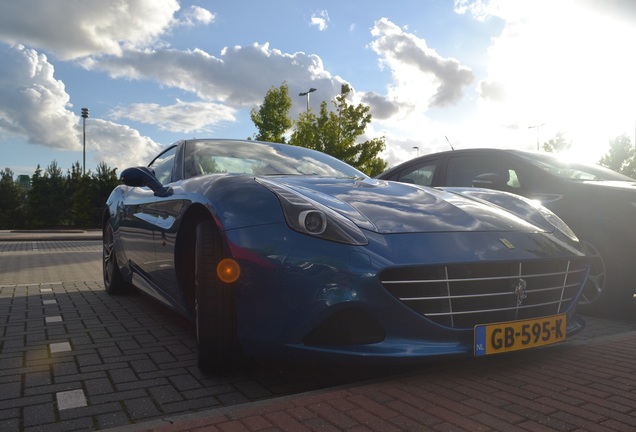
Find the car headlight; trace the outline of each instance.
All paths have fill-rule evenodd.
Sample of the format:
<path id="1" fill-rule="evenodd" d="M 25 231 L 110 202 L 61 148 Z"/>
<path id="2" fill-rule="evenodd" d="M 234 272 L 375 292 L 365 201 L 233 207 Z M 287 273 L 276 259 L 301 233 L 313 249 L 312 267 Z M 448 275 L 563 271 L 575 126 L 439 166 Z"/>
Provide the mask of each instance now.
<path id="1" fill-rule="evenodd" d="M 278 198 L 281 204 L 286 221 L 289 227 L 297 232 L 332 241 L 353 245 L 368 245 L 368 240 L 360 228 L 349 219 L 339 213 L 288 188 L 264 179 L 255 179 L 261 184 L 271 190 Z"/>
<path id="2" fill-rule="evenodd" d="M 568 237 L 573 240 L 578 242 L 579 240 L 576 235 L 564 221 L 551 211 L 542 205 L 538 205 L 537 208 L 543 217 L 552 225 Z"/>
<path id="3" fill-rule="evenodd" d="M 550 210 L 544 206 L 541 202 L 535 199 L 531 199 L 521 196 L 517 196 L 518 199 L 525 202 L 531 206 L 538 211 L 542 218 L 555 228 L 572 240 L 578 242 L 579 240 L 575 233 L 571 229 L 563 220 Z"/>

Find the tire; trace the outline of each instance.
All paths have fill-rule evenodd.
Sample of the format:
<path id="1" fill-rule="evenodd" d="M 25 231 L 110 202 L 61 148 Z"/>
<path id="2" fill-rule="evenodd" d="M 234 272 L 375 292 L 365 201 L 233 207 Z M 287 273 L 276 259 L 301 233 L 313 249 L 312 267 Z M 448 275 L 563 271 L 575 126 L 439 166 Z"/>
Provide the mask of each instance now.
<path id="1" fill-rule="evenodd" d="M 113 295 L 130 293 L 132 291 L 132 287 L 128 282 L 124 280 L 117 262 L 113 231 L 110 221 L 107 220 L 103 234 L 103 275 L 104 287 L 107 293 Z"/>
<path id="2" fill-rule="evenodd" d="M 243 356 L 238 342 L 236 326 L 236 315 L 234 303 L 233 286 L 220 281 L 216 274 L 216 266 L 223 257 L 222 245 L 219 233 L 212 220 L 206 219 L 197 224 L 196 233 L 195 264 L 195 317 L 196 335 L 198 347 L 198 368 L 205 373 L 222 373 L 234 371 L 242 365 Z"/>
<path id="3" fill-rule="evenodd" d="M 580 239 L 585 252 L 590 259 L 590 271 L 576 309 L 581 313 L 592 315 L 610 316 L 629 303 L 632 294 L 627 292 L 624 285 L 626 271 L 618 254 L 612 253 L 613 249 L 608 246 L 608 242 L 600 239 L 589 239 Z"/>

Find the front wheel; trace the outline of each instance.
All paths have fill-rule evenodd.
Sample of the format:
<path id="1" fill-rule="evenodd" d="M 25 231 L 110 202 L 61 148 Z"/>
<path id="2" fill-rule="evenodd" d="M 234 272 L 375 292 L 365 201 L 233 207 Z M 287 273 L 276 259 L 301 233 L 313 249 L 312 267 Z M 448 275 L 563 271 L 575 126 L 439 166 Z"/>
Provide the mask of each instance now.
<path id="1" fill-rule="evenodd" d="M 130 292 L 132 290 L 132 286 L 123 278 L 117 262 L 113 230 L 109 220 L 107 221 L 103 232 L 103 274 L 104 288 L 108 294 L 122 294 Z"/>
<path id="2" fill-rule="evenodd" d="M 195 269 L 195 315 L 196 335 L 198 346 L 198 365 L 200 370 L 207 373 L 215 373 L 232 371 L 239 367 L 242 356 L 237 336 L 233 286 L 220 281 L 216 273 L 216 266 L 223 257 L 222 244 L 220 235 L 212 220 L 205 219 L 198 224 L 196 230 Z"/>
<path id="3" fill-rule="evenodd" d="M 578 311 L 585 314 L 590 314 L 608 316 L 614 313 L 629 301 L 631 295 L 625 287 L 624 275 L 626 270 L 622 264 L 621 258 L 609 244 L 607 240 L 597 238 L 580 239 L 586 254 L 590 260 L 590 271 L 577 306 Z"/>

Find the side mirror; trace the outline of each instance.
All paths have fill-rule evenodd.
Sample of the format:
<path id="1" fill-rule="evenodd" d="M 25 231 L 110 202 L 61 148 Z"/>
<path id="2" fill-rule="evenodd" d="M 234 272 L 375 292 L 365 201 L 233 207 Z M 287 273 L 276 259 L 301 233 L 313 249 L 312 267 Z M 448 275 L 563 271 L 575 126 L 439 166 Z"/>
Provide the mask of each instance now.
<path id="1" fill-rule="evenodd" d="M 473 187 L 492 189 L 499 190 L 505 190 L 507 184 L 503 176 L 499 174 L 493 173 L 485 173 L 479 175 L 472 180 Z"/>
<path id="2" fill-rule="evenodd" d="M 140 167 L 134 167 L 123 170 L 120 176 L 121 182 L 125 185 L 133 187 L 140 187 L 147 186 L 154 192 L 155 196 L 164 197 L 172 196 L 173 190 L 169 187 L 167 188 L 162 185 L 155 176 L 153 171 L 147 167 L 142 166 Z"/>

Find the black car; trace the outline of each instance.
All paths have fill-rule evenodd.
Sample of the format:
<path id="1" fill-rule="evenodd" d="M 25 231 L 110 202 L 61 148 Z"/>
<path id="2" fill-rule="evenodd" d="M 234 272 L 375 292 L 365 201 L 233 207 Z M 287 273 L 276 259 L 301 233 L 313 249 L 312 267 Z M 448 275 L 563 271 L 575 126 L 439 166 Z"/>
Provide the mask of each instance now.
<path id="1" fill-rule="evenodd" d="M 538 201 L 558 215 L 568 225 L 572 228 L 584 245 L 593 263 L 589 278 L 579 302 L 579 310 L 588 313 L 607 313 L 619 306 L 631 303 L 635 291 L 636 261 L 634 254 L 636 247 L 636 180 L 598 165 L 573 162 L 562 159 L 556 154 L 507 149 L 484 149 L 455 150 L 422 156 L 403 163 L 384 172 L 378 178 L 433 187 L 463 187 L 472 186 L 510 192 Z"/>

